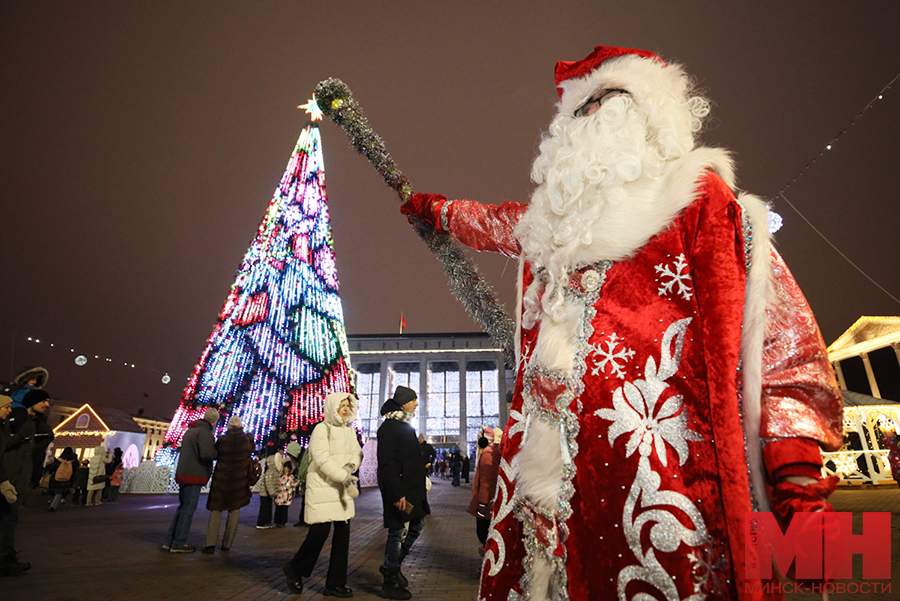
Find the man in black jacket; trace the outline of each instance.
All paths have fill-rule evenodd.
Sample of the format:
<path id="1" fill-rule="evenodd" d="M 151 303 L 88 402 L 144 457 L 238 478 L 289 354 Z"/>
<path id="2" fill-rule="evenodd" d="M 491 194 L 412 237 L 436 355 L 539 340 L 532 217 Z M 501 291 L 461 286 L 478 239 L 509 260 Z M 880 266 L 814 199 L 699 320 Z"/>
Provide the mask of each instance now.
<path id="1" fill-rule="evenodd" d="M 31 567 L 30 563 L 17 561 L 15 543 L 19 511 L 26 495 L 31 492 L 32 455 L 35 435 L 35 420 L 37 416 L 44 413 L 49 406 L 49 394 L 42 390 L 35 389 L 29 391 L 23 399 L 21 407 L 11 410 L 12 399 L 7 396 L 0 397 L 0 448 L 2 448 L 0 475 L 0 543 L 0 576 L 14 576 L 22 573 Z"/>
<path id="2" fill-rule="evenodd" d="M 170 553 L 193 553 L 197 548 L 187 543 L 194 513 L 197 507 L 202 487 L 209 481 L 213 471 L 213 461 L 217 456 L 213 431 L 219 419 L 219 412 L 210 407 L 206 409 L 203 418 L 192 423 L 183 437 L 176 472 L 175 480 L 179 487 L 179 506 L 174 516 L 167 534 L 166 542 L 161 549 Z"/>
<path id="3" fill-rule="evenodd" d="M 409 600 L 412 594 L 407 590 L 408 582 L 400 570 L 401 564 L 420 534 L 424 526 L 424 516 L 430 513 L 425 485 L 426 477 L 425 461 L 414 429 L 410 424 L 418 405 L 416 392 L 406 387 L 398 385 L 393 397 L 385 402 L 380 411 L 385 418 L 377 433 L 378 484 L 382 495 L 384 514 L 384 526 L 388 531 L 384 564 L 379 568 L 384 577 L 382 596 L 389 599 Z"/>
<path id="4" fill-rule="evenodd" d="M 428 442 L 423 434 L 420 434 L 418 438 L 421 447 L 423 458 L 425 462 L 426 471 L 427 475 L 432 473 L 436 456 L 436 452 L 433 446 Z"/>

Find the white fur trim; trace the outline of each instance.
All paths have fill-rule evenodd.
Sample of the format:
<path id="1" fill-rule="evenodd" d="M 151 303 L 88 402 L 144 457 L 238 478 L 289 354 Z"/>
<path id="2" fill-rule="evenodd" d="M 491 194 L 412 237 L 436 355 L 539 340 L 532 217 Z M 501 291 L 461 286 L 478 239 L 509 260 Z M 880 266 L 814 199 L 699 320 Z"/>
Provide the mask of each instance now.
<path id="1" fill-rule="evenodd" d="M 751 264 L 746 283 L 741 346 L 743 380 L 742 403 L 749 469 L 751 482 L 760 511 L 770 511 L 765 491 L 765 473 L 760 436 L 761 414 L 763 348 L 766 328 L 766 307 L 771 298 L 773 288 L 771 279 L 772 275 L 770 259 L 770 239 L 767 220 L 768 209 L 763 200 L 748 194 L 743 194 L 738 198 L 746 212 L 753 229 L 753 245 L 751 255 Z"/>
<path id="2" fill-rule="evenodd" d="M 533 556 L 531 579 L 531 587 L 527 594 L 528 601 L 549 601 L 550 597 L 549 592 L 551 578 L 553 571 L 553 566 L 539 552 Z"/>
<path id="3" fill-rule="evenodd" d="M 576 349 L 582 309 L 579 303 L 572 300 L 564 300 L 563 305 L 563 318 L 558 320 L 552 319 L 547 313 L 542 314 L 534 355 L 536 361 L 545 367 L 555 370 L 571 371 Z"/>
<path id="4" fill-rule="evenodd" d="M 515 350 L 515 356 L 517 369 L 523 367 L 523 361 L 521 344 L 522 324 L 522 312 L 524 288 L 523 284 L 525 261 L 521 255 L 518 260 L 517 275 L 517 292 L 515 312 L 516 328 L 514 340 Z"/>
<path id="5" fill-rule="evenodd" d="M 604 61 L 600 66 L 581 78 L 565 80 L 559 86 L 563 91 L 558 107 L 561 113 L 572 114 L 586 102 L 593 94 L 601 89 L 626 89 L 639 105 L 649 94 L 669 93 L 678 87 L 684 74 L 679 65 L 665 66 L 657 60 L 633 55 L 626 55 Z"/>
<path id="6" fill-rule="evenodd" d="M 539 419 L 531 419 L 526 436 L 515 462 L 517 489 L 537 507 L 555 515 L 563 464 L 560 443 L 559 430 Z"/>

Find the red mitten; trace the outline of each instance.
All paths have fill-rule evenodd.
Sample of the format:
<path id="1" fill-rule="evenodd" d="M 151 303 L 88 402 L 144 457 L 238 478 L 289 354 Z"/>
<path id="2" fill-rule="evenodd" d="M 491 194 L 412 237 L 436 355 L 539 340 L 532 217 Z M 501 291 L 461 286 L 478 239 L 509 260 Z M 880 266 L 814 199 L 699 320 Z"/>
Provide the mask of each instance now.
<path id="1" fill-rule="evenodd" d="M 807 485 L 801 485 L 789 482 L 781 482 L 775 486 L 770 496 L 772 503 L 772 508 L 779 520 L 787 527 L 796 513 L 801 512 L 834 512 L 833 506 L 825 500 L 835 489 L 839 481 L 838 476 L 832 476 Z M 823 548 L 842 545 L 841 537 L 839 531 L 817 527 L 807 533 L 801 531 L 798 535 L 799 540 L 807 540 L 812 536 L 824 537 Z M 830 580 L 826 578 L 819 580 L 797 579 L 795 574 L 796 561 L 791 566 L 786 575 L 790 579 L 794 580 L 805 589 L 812 590 L 814 586 L 820 586 Z"/>
<path id="2" fill-rule="evenodd" d="M 785 481 L 776 485 L 770 495 L 773 511 L 784 524 L 788 524 L 795 512 L 834 511 L 826 500 L 835 489 L 839 481 L 838 476 L 832 476 L 807 485 L 801 485 Z"/>
<path id="3" fill-rule="evenodd" d="M 436 205 L 444 202 L 448 199 L 444 195 L 416 193 L 410 196 L 406 202 L 401 205 L 401 213 L 405 215 L 418 217 L 436 229 L 441 229 L 437 226 Z"/>

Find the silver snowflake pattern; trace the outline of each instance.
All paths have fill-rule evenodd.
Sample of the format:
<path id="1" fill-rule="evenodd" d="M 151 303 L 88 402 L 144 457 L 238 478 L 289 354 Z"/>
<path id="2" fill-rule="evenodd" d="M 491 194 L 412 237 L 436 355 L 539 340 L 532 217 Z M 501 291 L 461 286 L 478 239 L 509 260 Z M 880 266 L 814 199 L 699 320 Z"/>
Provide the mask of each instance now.
<path id="1" fill-rule="evenodd" d="M 681 351 L 686 328 L 691 319 L 687 318 L 674 323 L 665 332 L 662 343 L 659 368 L 652 356 L 647 359 L 644 378 L 625 383 L 613 393 L 613 409 L 606 408 L 595 411 L 595 415 L 614 422 L 609 428 L 608 439 L 611 446 L 620 435 L 631 434 L 626 447 L 626 457 L 640 449 L 641 457 L 649 457 L 655 447 L 657 458 L 663 466 L 667 465 L 665 441 L 677 452 L 679 462 L 682 466 L 689 455 L 687 441 L 703 441 L 703 436 L 688 428 L 688 412 L 681 395 L 674 395 L 659 403 L 669 385 L 666 381 L 675 374 L 681 359 Z M 670 351 L 674 342 L 676 350 Z"/>
<path id="2" fill-rule="evenodd" d="M 693 549 L 687 556 L 691 566 L 691 578 L 693 582 L 693 592 L 706 594 L 715 593 L 721 593 L 725 588 L 722 575 L 727 568 L 728 562 L 724 555 L 715 556 L 709 544 L 702 547 Z"/>
<path id="3" fill-rule="evenodd" d="M 625 365 L 636 353 L 632 350 L 624 347 L 618 348 L 623 339 L 619 338 L 616 333 L 612 333 L 605 342 L 606 348 L 603 348 L 604 340 L 598 345 L 590 345 L 592 352 L 596 354 L 598 358 L 596 365 L 592 369 L 592 375 L 600 375 L 600 371 L 605 373 L 607 366 L 611 367 L 609 371 L 620 379 L 624 379 L 625 375 L 623 369 Z"/>
<path id="4" fill-rule="evenodd" d="M 659 276 L 656 281 L 661 284 L 658 292 L 660 296 L 665 296 L 670 294 L 674 291 L 676 295 L 679 295 L 686 300 L 691 300 L 693 293 L 690 282 L 692 278 L 686 271 L 687 265 L 684 255 L 680 253 L 673 264 L 660 264 L 655 266 L 655 270 Z"/>

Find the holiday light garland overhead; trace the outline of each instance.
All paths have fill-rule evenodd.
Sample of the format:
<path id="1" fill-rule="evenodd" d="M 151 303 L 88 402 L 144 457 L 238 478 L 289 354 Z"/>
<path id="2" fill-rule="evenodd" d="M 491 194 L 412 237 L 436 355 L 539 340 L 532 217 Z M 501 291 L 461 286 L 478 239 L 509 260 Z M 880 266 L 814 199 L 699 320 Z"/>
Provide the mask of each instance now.
<path id="1" fill-rule="evenodd" d="M 334 391 L 352 391 L 351 374 L 324 182 L 320 132 L 314 122 L 321 118 L 314 100 L 302 106 L 312 119 L 302 132 L 279 185 L 241 265 L 218 320 L 186 388 L 165 439 L 171 446 L 160 450 L 156 460 L 163 465 L 174 463 L 175 451 L 189 423 L 202 417 L 207 407 L 218 409 L 220 416 L 218 432 L 224 431 L 229 416 L 238 416 L 258 446 L 280 450 L 294 437 L 306 446 L 312 427 L 321 420 L 325 395 Z"/>
<path id="2" fill-rule="evenodd" d="M 74 348 L 70 347 L 70 354 L 77 354 L 73 361 L 79 366 L 85 366 L 90 360 L 90 354 L 96 360 L 102 360 L 107 363 L 111 363 L 118 365 L 120 362 L 99 354 L 91 353 L 86 353 L 78 351 Z M 126 361 L 121 364 L 126 367 L 139 369 L 160 374 L 163 374 L 160 379 L 163 384 L 167 384 L 171 382 L 171 378 L 169 372 L 136 364 L 132 362 Z M 35 344 L 45 344 L 53 348 L 65 348 L 66 345 L 58 345 L 37 337 L 27 336 L 26 340 Z"/>
<path id="3" fill-rule="evenodd" d="M 862 275 L 894 301 L 900 304 L 900 300 L 878 283 L 844 253 L 801 212 L 785 195 L 785 191 L 801 177 L 822 156 L 828 151 L 832 150 L 842 136 L 879 101 L 883 99 L 885 94 L 900 77 L 900 72 L 888 84 L 883 87 L 851 121 L 850 123 L 835 135 L 829 143 L 815 156 L 784 186 L 770 199 L 770 203 L 777 198 L 784 200 L 816 234 L 820 236 L 827 244 Z M 770 230 L 774 232 L 780 227 L 781 217 L 778 216 L 778 228 L 774 229 L 770 226 Z"/>

